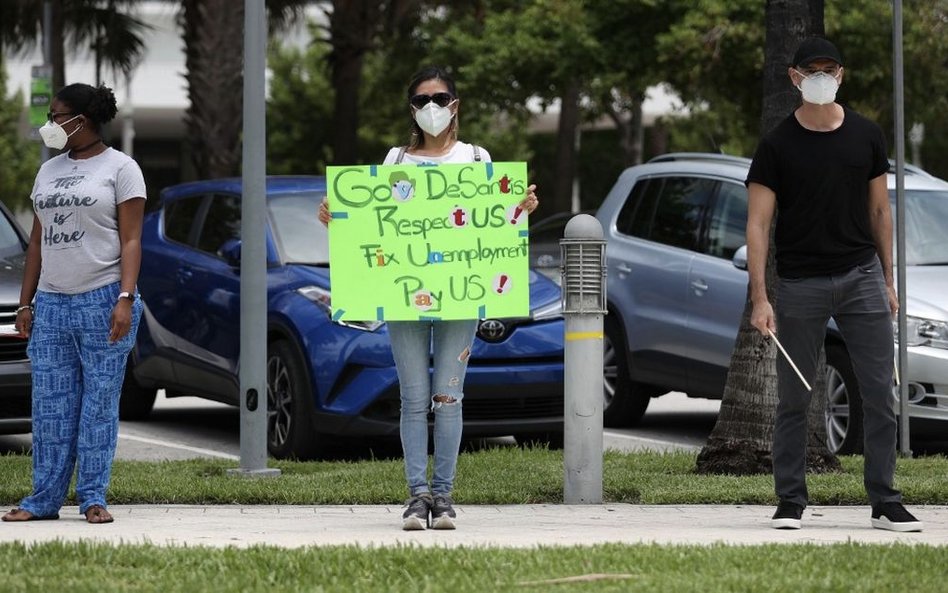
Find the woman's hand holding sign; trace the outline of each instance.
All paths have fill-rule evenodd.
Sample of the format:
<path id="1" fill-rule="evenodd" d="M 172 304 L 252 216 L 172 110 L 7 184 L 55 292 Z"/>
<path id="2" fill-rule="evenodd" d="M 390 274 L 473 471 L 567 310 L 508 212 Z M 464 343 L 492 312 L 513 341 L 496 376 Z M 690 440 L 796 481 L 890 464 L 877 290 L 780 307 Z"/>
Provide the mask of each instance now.
<path id="1" fill-rule="evenodd" d="M 332 217 L 329 209 L 328 202 L 328 198 L 324 198 L 320 204 L 318 211 L 318 217 L 319 221 L 328 227 L 328 225 Z"/>
<path id="2" fill-rule="evenodd" d="M 529 215 L 538 207 L 538 199 L 535 193 L 536 185 L 532 184 L 527 187 L 527 196 L 520 202 L 519 206 L 525 210 Z"/>

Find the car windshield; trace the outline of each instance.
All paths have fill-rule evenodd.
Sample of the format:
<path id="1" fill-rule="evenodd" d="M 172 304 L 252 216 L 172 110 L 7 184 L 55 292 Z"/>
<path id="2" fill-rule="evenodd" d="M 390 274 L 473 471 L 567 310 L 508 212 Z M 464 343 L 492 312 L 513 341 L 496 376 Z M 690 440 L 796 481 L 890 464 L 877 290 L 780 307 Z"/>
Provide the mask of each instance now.
<path id="1" fill-rule="evenodd" d="M 19 236 L 13 226 L 11 222 L 6 215 L 0 212 L 0 256 L 5 257 L 14 254 L 23 252 L 24 248 Z"/>
<path id="2" fill-rule="evenodd" d="M 905 223 L 906 261 L 907 265 L 948 265 L 948 227 L 945 223 L 948 218 L 948 191 L 915 191 L 905 191 Z M 893 220 L 897 213 L 893 204 Z"/>
<path id="3" fill-rule="evenodd" d="M 327 228 L 317 219 L 317 208 L 326 193 L 320 192 L 273 196 L 268 201 L 269 217 L 271 221 L 273 235 L 283 263 L 291 264 L 329 265 L 329 250 Z"/>

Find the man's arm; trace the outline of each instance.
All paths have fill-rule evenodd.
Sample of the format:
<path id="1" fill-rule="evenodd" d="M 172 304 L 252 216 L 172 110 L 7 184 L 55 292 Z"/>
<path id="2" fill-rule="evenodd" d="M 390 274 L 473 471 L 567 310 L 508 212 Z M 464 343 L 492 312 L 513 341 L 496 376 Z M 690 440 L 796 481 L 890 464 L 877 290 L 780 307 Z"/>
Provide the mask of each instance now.
<path id="1" fill-rule="evenodd" d="M 869 181 L 869 218 L 871 230 L 883 271 L 891 310 L 893 316 L 897 313 L 899 305 L 894 283 L 892 255 L 892 235 L 893 229 L 892 218 L 885 173 L 884 173 Z"/>
<path id="2" fill-rule="evenodd" d="M 768 335 L 768 330 L 776 331 L 773 309 L 768 299 L 765 273 L 769 247 L 770 230 L 776 206 L 776 197 L 774 191 L 760 183 L 750 182 L 748 186 L 748 217 L 746 231 L 748 271 L 749 275 L 750 296 L 753 307 L 750 323 L 764 335 Z"/>

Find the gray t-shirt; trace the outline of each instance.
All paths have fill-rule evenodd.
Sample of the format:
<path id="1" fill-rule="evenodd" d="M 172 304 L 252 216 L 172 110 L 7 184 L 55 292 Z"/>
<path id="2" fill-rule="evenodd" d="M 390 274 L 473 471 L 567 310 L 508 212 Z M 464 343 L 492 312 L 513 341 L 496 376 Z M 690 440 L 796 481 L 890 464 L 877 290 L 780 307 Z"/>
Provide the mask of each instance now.
<path id="1" fill-rule="evenodd" d="M 146 198 L 145 185 L 141 169 L 130 156 L 108 147 L 104 152 L 91 158 L 76 160 L 64 153 L 45 162 L 37 174 L 32 192 L 33 207 L 42 228 L 41 247 L 42 264 L 38 288 L 43 291 L 70 294 L 86 292 L 120 280 L 120 244 L 116 205 L 129 199 Z"/>

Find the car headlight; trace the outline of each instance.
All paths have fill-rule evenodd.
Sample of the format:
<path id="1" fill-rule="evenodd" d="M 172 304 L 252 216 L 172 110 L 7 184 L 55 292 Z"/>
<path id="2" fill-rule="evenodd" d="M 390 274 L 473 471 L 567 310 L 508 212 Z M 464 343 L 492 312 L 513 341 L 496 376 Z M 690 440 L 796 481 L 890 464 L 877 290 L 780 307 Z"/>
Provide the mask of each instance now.
<path id="1" fill-rule="evenodd" d="M 562 317 L 562 301 L 559 299 L 543 306 L 539 307 L 531 312 L 531 318 L 536 321 L 548 319 L 552 319 Z"/>
<path id="2" fill-rule="evenodd" d="M 359 321 L 337 320 L 332 319 L 331 297 L 329 291 L 317 286 L 310 285 L 298 288 L 297 292 L 321 308 L 330 320 L 339 325 L 364 331 L 374 331 L 385 324 L 381 321 Z"/>
<path id="3" fill-rule="evenodd" d="M 948 323 L 940 321 L 922 318 L 907 316 L 906 321 L 906 344 L 909 346 L 930 346 L 944 349 L 948 349 Z"/>

